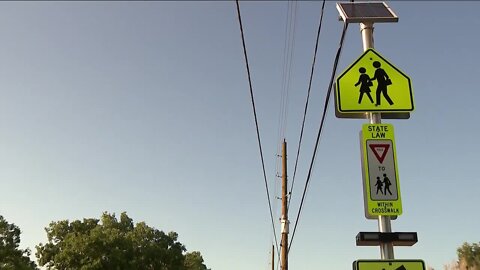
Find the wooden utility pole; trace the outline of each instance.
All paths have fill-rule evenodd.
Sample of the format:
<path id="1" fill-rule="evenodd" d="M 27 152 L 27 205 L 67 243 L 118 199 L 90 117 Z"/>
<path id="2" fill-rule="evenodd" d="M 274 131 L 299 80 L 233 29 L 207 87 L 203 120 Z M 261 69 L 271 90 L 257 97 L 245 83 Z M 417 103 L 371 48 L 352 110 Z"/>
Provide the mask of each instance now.
<path id="1" fill-rule="evenodd" d="M 272 243 L 272 249 L 271 264 L 272 267 L 270 268 L 273 270 L 275 270 L 274 265 L 275 265 L 274 263 L 275 255 L 274 257 L 275 251 L 275 247 Z"/>
<path id="2" fill-rule="evenodd" d="M 282 207 L 281 228 L 281 232 L 282 236 L 281 241 L 281 256 L 280 260 L 281 266 L 281 270 L 288 270 L 288 239 L 289 227 L 287 203 L 287 188 L 288 190 L 287 181 L 287 144 L 284 139 L 282 150 Z"/>

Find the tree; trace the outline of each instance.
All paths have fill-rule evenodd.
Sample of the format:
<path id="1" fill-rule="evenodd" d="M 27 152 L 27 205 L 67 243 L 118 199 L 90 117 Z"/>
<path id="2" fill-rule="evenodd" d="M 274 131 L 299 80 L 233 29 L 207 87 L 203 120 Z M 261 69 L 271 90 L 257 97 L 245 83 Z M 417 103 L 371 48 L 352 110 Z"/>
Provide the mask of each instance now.
<path id="1" fill-rule="evenodd" d="M 29 256 L 31 251 L 28 249 L 23 250 L 19 248 L 21 231 L 20 231 L 19 227 L 12 223 L 8 223 L 4 218 L 4 217 L 0 215 L 0 269 L 5 270 L 24 270 L 37 269 L 37 268 L 34 262 L 30 260 Z"/>
<path id="2" fill-rule="evenodd" d="M 204 262 L 203 258 L 200 253 L 201 252 L 195 251 L 194 252 L 188 253 L 185 255 L 185 259 L 184 264 L 185 268 L 189 270 L 208 270 L 206 266 L 202 263 Z"/>
<path id="3" fill-rule="evenodd" d="M 462 246 L 457 249 L 458 261 L 459 259 L 459 265 L 460 269 L 479 270 L 480 270 L 480 242 L 478 243 L 474 243 L 470 244 L 465 242 Z"/>
<path id="4" fill-rule="evenodd" d="M 192 270 L 184 265 L 188 253 L 184 255 L 186 249 L 183 244 L 177 241 L 178 235 L 174 232 L 166 233 L 150 227 L 143 222 L 134 225 L 132 219 L 128 217 L 126 213 L 122 213 L 118 221 L 115 215 L 104 212 L 100 220 L 91 218 L 70 222 L 66 220 L 51 223 L 46 229 L 48 241 L 47 243 L 38 245 L 36 255 L 40 266 L 44 266 L 48 269 L 72 269 L 89 270 L 104 269 L 121 270 L 125 269 L 132 270 Z"/>
<path id="5" fill-rule="evenodd" d="M 453 261 L 449 263 L 444 265 L 443 269 L 446 270 L 460 270 L 458 261 L 454 260 Z"/>

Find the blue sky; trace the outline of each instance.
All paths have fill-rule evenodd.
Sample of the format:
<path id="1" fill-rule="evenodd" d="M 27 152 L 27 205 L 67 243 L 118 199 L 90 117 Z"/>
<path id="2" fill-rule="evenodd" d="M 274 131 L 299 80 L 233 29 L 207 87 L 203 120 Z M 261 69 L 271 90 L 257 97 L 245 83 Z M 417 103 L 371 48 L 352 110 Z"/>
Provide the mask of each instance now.
<path id="1" fill-rule="evenodd" d="M 187 249 L 201 251 L 208 266 L 214 269 L 269 269 L 272 233 L 257 145 L 235 2 L 0 2 L 0 186 L 0 214 L 22 228 L 22 246 L 31 248 L 47 239 L 44 229 L 53 220 L 99 217 L 103 211 L 119 213 L 125 211 L 136 221 L 142 221 L 161 230 L 178 232 Z M 477 117 L 480 40 L 478 36 L 480 3 L 473 1 L 389 1 L 390 5 L 400 18 L 399 23 L 375 24 L 375 49 L 411 77 L 415 95 L 415 110 L 409 120 L 383 120 L 394 125 L 404 214 L 392 223 L 393 231 L 418 231 L 419 241 L 414 247 L 397 247 L 394 252 L 397 259 L 422 259 L 437 270 L 456 258 L 456 248 L 464 242 L 478 242 L 480 191 L 477 138 L 480 131 Z M 355 235 L 360 231 L 377 231 L 377 223 L 364 217 L 358 132 L 366 120 L 335 119 L 332 99 L 303 212 L 290 254 L 290 268 L 306 270 L 323 268 L 350 269 L 352 261 L 359 259 L 379 259 L 378 247 L 355 247 Z M 287 1 L 240 2 L 269 183 L 273 197 L 280 194 L 275 170 L 287 6 Z M 296 34 L 285 136 L 289 144 L 289 174 L 292 174 L 320 10 L 322 1 L 308 1 L 297 4 Z M 326 5 L 317 63 L 295 189 L 290 210 L 292 222 L 298 207 L 312 152 L 333 61 L 342 28 L 334 2 L 329 0 Z M 358 24 L 351 24 L 348 30 L 338 72 L 342 71 L 363 52 Z M 279 216 L 280 202 L 272 198 L 275 217 Z"/>

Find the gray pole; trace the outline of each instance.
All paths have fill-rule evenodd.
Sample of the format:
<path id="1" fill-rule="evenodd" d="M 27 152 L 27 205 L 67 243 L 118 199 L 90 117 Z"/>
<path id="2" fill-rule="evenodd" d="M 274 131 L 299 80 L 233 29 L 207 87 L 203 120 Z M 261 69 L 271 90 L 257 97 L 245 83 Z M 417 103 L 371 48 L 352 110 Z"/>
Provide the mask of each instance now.
<path id="1" fill-rule="evenodd" d="M 374 48 L 373 33 L 373 22 L 364 23 L 360 23 L 360 30 L 361 32 L 364 51 L 368 50 L 370 48 Z M 392 243 L 381 243 L 380 246 L 381 259 L 394 259 L 394 252 Z M 378 227 L 380 232 L 392 232 L 391 224 L 391 220 L 389 216 L 383 216 L 379 215 L 378 218 Z M 381 113 L 368 113 L 368 117 L 371 124 L 381 124 Z"/>

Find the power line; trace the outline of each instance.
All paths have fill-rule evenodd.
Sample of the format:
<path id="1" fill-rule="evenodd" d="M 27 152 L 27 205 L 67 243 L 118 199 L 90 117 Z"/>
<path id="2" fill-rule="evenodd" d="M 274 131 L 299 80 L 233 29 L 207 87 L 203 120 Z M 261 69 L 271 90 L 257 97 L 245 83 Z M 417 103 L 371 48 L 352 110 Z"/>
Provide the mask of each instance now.
<path id="1" fill-rule="evenodd" d="M 288 108 L 288 96 L 289 94 L 292 69 L 295 44 L 296 22 L 297 6 L 297 1 L 288 1 L 289 5 L 287 11 L 287 18 L 285 32 L 284 57 L 283 61 L 284 63 L 283 67 L 282 82 L 282 97 L 281 118 L 283 119 L 281 129 L 281 137 L 285 139 L 285 133 L 287 124 Z"/>
<path id="2" fill-rule="evenodd" d="M 337 67 L 342 49 L 346 31 L 348 27 L 348 23 L 344 23 L 344 25 L 337 53 L 335 58 L 329 85 L 325 99 L 324 107 L 320 124 L 316 140 L 315 146 L 310 165 L 300 205 L 297 215 L 295 223 L 294 228 L 290 242 L 289 249 L 291 248 L 301 213 L 303 206 L 306 193 L 311 177 L 312 172 L 315 160 L 320 138 L 323 128 L 328 107 L 329 100 L 330 98 Z"/>
<path id="3" fill-rule="evenodd" d="M 292 194 L 296 176 L 297 168 L 302 141 L 304 129 L 308 106 L 311 89 L 313 78 L 314 70 L 318 48 L 320 34 L 322 26 L 323 16 L 324 14 L 325 0 L 323 0 L 320 17 L 319 24 L 317 32 L 316 42 L 312 64 L 309 82 L 306 101 L 301 129 L 295 163 L 294 170 L 291 187 L 289 193 L 290 195 L 288 203 L 288 207 L 290 205 Z"/>
<path id="4" fill-rule="evenodd" d="M 240 11 L 239 2 L 240 1 L 236 0 L 236 4 L 239 24 L 240 28 L 241 35 L 244 54 L 246 67 L 248 78 L 251 101 L 255 123 L 256 129 L 257 138 L 259 149 L 264 179 L 265 187 L 269 208 L 272 225 L 275 241 L 276 248 L 277 250 L 277 254 L 279 254 L 278 242 L 276 234 L 275 225 L 272 210 L 269 191 L 268 186 L 264 160 L 262 147 L 261 142 L 258 122 L 257 117 L 253 91 L 250 72 L 249 65 L 246 48 L 243 28 Z"/>
<path id="5" fill-rule="evenodd" d="M 288 95 L 289 95 L 293 61 L 293 57 L 295 46 L 295 41 L 297 10 L 297 1 L 287 1 L 287 14 L 285 24 L 284 34 L 285 36 L 283 50 L 283 61 L 280 102 L 277 139 L 278 144 L 277 147 L 275 169 L 275 175 L 279 177 L 280 165 L 279 161 L 280 159 L 280 154 L 282 147 L 282 139 L 284 139 L 287 125 L 288 113 Z M 276 204 L 274 204 L 274 213 L 276 213 Z M 275 185 L 275 194 L 277 194 L 277 186 Z M 276 180 L 274 184 L 277 184 Z"/>

